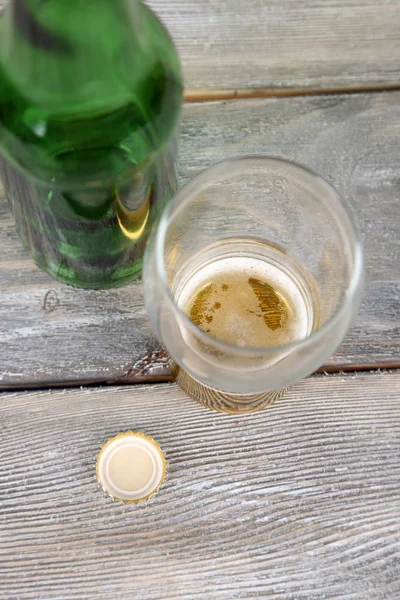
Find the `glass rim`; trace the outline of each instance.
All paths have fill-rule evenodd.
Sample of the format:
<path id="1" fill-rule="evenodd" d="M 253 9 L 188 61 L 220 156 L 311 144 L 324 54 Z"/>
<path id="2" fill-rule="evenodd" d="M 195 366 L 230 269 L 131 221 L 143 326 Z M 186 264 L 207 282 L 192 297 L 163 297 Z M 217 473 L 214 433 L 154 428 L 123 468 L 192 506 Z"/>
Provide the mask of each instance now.
<path id="1" fill-rule="evenodd" d="M 238 354 L 248 358 L 264 355 L 273 354 L 279 351 L 292 350 L 303 347 L 319 339 L 337 323 L 349 308 L 361 287 L 363 279 L 363 246 L 360 234 L 350 209 L 336 189 L 322 177 L 309 168 L 289 160 L 269 155 L 256 154 L 252 155 L 243 155 L 219 161 L 197 174 L 174 195 L 172 199 L 163 211 L 156 229 L 154 246 L 157 272 L 166 296 L 174 311 L 183 321 L 186 327 L 208 344 L 230 353 Z M 173 216 L 178 207 L 180 213 L 191 201 L 194 190 L 197 194 L 203 185 L 217 180 L 216 175 L 229 167 L 235 168 L 238 163 L 253 162 L 275 163 L 293 168 L 310 176 L 324 186 L 335 199 L 347 217 L 353 236 L 351 243 L 354 254 L 352 273 L 349 283 L 336 310 L 323 325 L 304 338 L 284 345 L 260 347 L 241 347 L 221 340 L 205 332 L 192 322 L 183 310 L 177 304 L 169 286 L 165 264 L 164 255 L 166 235 Z"/>

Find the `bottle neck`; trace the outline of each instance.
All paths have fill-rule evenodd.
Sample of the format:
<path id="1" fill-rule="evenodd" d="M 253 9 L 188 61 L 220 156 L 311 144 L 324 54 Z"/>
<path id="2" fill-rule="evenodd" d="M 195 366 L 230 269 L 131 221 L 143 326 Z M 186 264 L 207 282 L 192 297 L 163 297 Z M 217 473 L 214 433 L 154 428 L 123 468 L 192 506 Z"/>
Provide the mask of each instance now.
<path id="1" fill-rule="evenodd" d="M 51 114 L 76 113 L 85 113 L 88 107 L 97 107 L 99 111 L 111 110 L 125 103 L 129 92 L 119 70 L 133 73 L 133 81 L 138 62 L 147 63 L 147 42 L 142 32 L 141 21 L 143 6 L 139 0 L 12 0 L 1 19 L 0 36 L 0 64 L 6 75 L 16 88 L 20 90 L 35 104 Z"/>
<path id="2" fill-rule="evenodd" d="M 15 0 L 0 15 L 0 148 L 17 165 L 40 181 L 57 181 L 57 185 L 68 187 L 88 182 L 95 186 L 109 179 L 104 174 L 113 171 L 121 182 L 132 169 L 132 164 L 141 165 L 159 152 L 174 130 L 179 117 L 182 93 L 179 63 L 175 48 L 162 25 L 149 9 L 137 0 L 24 0 L 24 7 L 28 6 L 37 23 L 53 36 L 49 39 L 31 31 L 32 24 L 15 25 Z M 32 43 L 21 31 L 22 25 L 27 29 Z M 103 159 L 105 150 L 108 157 L 105 164 Z"/>

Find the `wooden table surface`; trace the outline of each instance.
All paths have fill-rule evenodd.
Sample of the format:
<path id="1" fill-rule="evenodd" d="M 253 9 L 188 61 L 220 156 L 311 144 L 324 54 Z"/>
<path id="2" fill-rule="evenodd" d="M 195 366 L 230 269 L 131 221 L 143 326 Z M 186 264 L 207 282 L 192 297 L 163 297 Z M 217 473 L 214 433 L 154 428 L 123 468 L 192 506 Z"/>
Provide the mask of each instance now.
<path id="1" fill-rule="evenodd" d="M 213 413 L 191 401 L 172 383 L 164 353 L 151 332 L 143 306 L 141 281 L 113 291 L 85 291 L 66 287 L 35 267 L 20 245 L 4 195 L 0 190 L 0 491 L 0 600 L 136 600 L 167 600 L 263 598 L 274 600 L 398 600 L 400 596 L 400 373 L 400 237 L 400 0 L 153 0 L 148 4 L 163 18 L 180 50 L 186 86 L 181 142 L 180 183 L 222 158 L 248 153 L 267 153 L 295 160 L 319 172 L 337 188 L 353 208 L 365 241 L 366 283 L 362 308 L 348 336 L 320 373 L 295 385 L 281 402 L 257 414 L 238 417 Z M 166 451 L 169 464 L 168 481 L 148 504 L 134 507 L 111 502 L 96 485 L 93 466 L 97 452 L 107 438 L 129 428 L 152 434 Z"/>

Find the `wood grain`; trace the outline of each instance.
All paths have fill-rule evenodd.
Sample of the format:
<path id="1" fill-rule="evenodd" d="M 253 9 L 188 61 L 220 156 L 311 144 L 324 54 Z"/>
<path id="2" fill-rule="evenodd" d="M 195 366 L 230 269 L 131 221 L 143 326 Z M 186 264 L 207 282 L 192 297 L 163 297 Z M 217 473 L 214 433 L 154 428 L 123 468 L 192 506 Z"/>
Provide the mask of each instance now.
<path id="1" fill-rule="evenodd" d="M 265 411 L 240 417 L 212 413 L 187 398 L 173 385 L 28 393 L 4 393 L 0 398 L 0 600 L 76 600 L 172 600 L 261 598 L 275 600 L 397 600 L 400 596 L 400 372 L 349 376 L 316 376 L 295 385 L 283 400 Z M 97 486 L 94 473 L 95 456 L 108 438 L 131 427 L 154 436 L 166 452 L 169 463 L 169 477 L 157 496 L 146 505 L 126 506 L 111 501 Z"/>
<path id="2" fill-rule="evenodd" d="M 358 84 L 400 82 L 400 56 L 400 0 L 394 0 L 256 0 L 219 0 L 149 0 L 149 4 L 166 24 L 176 42 L 182 59 L 186 88 L 190 90 L 207 90 L 266 89 L 347 86 Z"/>
<path id="3" fill-rule="evenodd" d="M 357 321 L 337 353 L 325 366 L 330 369 L 394 366 L 400 363 L 400 272 L 400 204 L 398 200 L 400 175 L 399 154 L 400 92 L 382 94 L 255 100 L 192 104 L 185 106 L 181 144 L 181 182 L 185 183 L 194 175 L 211 164 L 228 156 L 265 152 L 296 160 L 324 175 L 351 204 L 365 239 L 367 277 L 363 304 Z M 73 289 L 60 284 L 35 267 L 20 245 L 3 195 L 0 204 L 0 349 L 0 385 L 4 387 L 99 381 L 117 381 L 126 382 L 164 379 L 170 375 L 166 369 L 166 358 L 152 335 L 143 304 L 140 282 L 118 289 L 98 292 Z"/>

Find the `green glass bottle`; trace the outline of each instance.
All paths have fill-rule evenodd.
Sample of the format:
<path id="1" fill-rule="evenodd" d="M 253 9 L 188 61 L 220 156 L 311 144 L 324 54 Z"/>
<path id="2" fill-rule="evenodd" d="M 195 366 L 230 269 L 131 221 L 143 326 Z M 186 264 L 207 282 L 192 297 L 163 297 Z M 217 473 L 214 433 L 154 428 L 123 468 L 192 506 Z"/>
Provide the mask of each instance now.
<path id="1" fill-rule="evenodd" d="M 151 225 L 176 188 L 177 138 L 182 100 L 182 88 L 179 61 L 173 44 L 166 31 L 151 11 L 138 0 L 14 0 L 0 15 L 0 172 L 22 242 L 37 264 L 59 280 L 69 284 L 89 288 L 104 288 L 128 282 L 140 273 L 144 248 Z"/>

